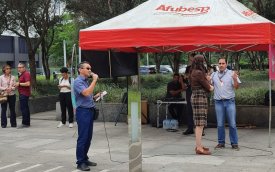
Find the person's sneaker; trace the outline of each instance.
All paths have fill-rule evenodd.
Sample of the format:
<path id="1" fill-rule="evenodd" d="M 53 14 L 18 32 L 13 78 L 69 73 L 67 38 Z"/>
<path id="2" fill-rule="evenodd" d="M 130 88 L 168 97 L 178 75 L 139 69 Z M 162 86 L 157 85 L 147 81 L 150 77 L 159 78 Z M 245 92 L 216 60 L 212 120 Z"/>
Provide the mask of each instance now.
<path id="1" fill-rule="evenodd" d="M 61 122 L 57 125 L 57 128 L 59 128 L 65 125 Z"/>
<path id="2" fill-rule="evenodd" d="M 240 150 L 239 146 L 236 144 L 232 144 L 232 149 L 238 151 Z"/>
<path id="3" fill-rule="evenodd" d="M 73 126 L 73 123 L 69 123 L 69 128 L 73 128 L 74 124 Z"/>
<path id="4" fill-rule="evenodd" d="M 217 144 L 219 145 L 215 146 L 215 149 L 221 149 L 225 148 L 225 145 L 223 144 Z"/>

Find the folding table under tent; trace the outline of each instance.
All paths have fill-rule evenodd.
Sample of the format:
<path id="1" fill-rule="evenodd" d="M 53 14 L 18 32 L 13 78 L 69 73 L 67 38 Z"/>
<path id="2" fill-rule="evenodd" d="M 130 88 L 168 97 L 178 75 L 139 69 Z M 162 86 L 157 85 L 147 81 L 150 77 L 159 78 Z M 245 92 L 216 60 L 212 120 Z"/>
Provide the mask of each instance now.
<path id="1" fill-rule="evenodd" d="M 275 27 L 274 23 L 255 13 L 236 0 L 149 0 L 135 8 L 123 14 L 93 26 L 80 30 L 80 35 L 79 42 L 81 50 L 93 50 L 131 52 L 186 52 L 199 51 L 203 52 L 226 51 L 232 52 L 249 51 L 269 51 L 269 78 L 275 80 Z M 269 139 L 270 141 L 271 121 L 271 105 L 270 103 L 269 126 Z M 271 80 L 270 82 L 270 94 L 271 92 Z"/>

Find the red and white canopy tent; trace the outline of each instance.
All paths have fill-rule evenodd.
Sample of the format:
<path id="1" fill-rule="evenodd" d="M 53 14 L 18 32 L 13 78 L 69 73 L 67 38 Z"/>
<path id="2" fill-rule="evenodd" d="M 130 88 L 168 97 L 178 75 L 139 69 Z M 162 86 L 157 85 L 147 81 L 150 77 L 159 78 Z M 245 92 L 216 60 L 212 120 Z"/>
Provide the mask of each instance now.
<path id="1" fill-rule="evenodd" d="M 116 17 L 80 31 L 80 46 L 81 50 L 107 50 L 127 52 L 173 52 L 212 51 L 228 51 L 232 52 L 247 51 L 269 51 L 269 66 L 270 64 L 269 73 L 270 79 L 275 79 L 275 24 L 255 13 L 236 0 L 150 0 L 129 11 Z M 271 124 L 271 106 L 270 108 L 270 126 Z"/>

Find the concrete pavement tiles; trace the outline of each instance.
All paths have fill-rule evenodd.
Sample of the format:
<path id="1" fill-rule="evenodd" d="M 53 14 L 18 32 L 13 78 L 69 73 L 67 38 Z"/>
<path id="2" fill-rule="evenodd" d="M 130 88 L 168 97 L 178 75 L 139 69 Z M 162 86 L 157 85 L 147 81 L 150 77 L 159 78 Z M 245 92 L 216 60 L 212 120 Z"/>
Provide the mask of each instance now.
<path id="1" fill-rule="evenodd" d="M 216 128 L 209 128 L 205 130 L 206 136 L 202 137 L 204 146 L 209 147 L 212 152 L 212 156 L 203 156 L 195 155 L 194 147 L 195 141 L 194 135 L 188 136 L 181 135 L 184 128 L 177 132 L 167 132 L 166 130 L 154 128 L 147 125 L 143 125 L 142 130 L 143 172 L 182 172 L 186 171 L 191 172 L 221 172 L 233 172 L 237 171 L 248 172 L 271 172 L 275 171 L 275 159 L 274 152 L 275 143 L 274 132 L 272 132 L 272 144 L 273 148 L 268 148 L 268 133 L 267 129 L 239 129 L 239 137 L 240 151 L 233 151 L 228 143 L 225 149 L 218 150 L 214 150 L 216 143 Z M 77 135 L 76 128 L 68 128 L 68 126 L 60 128 L 56 128 L 58 122 L 53 120 L 42 120 L 32 115 L 31 128 L 17 129 L 8 127 L 4 129 L 0 128 L 0 172 L 52 172 L 76 172 L 75 155 L 75 150 Z M 93 142 L 89 153 L 91 160 L 98 163 L 97 167 L 92 167 L 90 171 L 101 172 L 128 172 L 128 126 L 124 123 L 120 123 L 116 126 L 112 123 L 106 123 L 106 127 L 109 140 L 112 161 L 111 161 L 103 123 L 101 122 L 96 122 L 94 128 L 94 133 Z M 227 142 L 228 140 L 228 129 L 227 131 Z M 17 123 L 20 123 L 20 118 Z"/>

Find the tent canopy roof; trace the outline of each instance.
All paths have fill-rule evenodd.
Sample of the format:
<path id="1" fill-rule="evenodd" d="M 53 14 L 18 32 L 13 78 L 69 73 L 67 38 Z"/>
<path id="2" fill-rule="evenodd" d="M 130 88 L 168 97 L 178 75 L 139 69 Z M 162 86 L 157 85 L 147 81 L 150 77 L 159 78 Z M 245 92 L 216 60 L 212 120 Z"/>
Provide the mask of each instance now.
<path id="1" fill-rule="evenodd" d="M 84 50 L 105 50 L 112 49 L 117 51 L 136 52 L 160 52 L 189 51 L 232 51 L 255 50 L 268 50 L 268 44 L 275 44 L 275 27 L 273 23 L 250 10 L 236 0 L 150 0 L 125 13 L 106 21 L 80 31 L 80 47 Z"/>

